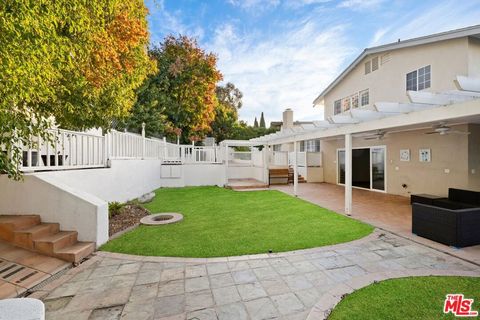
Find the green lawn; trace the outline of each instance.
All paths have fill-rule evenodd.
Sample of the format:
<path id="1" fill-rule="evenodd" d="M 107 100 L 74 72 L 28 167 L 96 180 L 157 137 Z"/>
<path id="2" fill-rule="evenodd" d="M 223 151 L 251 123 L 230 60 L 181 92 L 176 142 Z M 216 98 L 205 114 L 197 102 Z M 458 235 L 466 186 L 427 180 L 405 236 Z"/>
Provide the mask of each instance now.
<path id="1" fill-rule="evenodd" d="M 155 199 L 145 206 L 153 213 L 168 212 L 181 212 L 184 216 L 184 220 L 175 224 L 160 226 L 142 226 L 102 246 L 101 250 L 139 255 L 189 257 L 215 257 L 262 253 L 267 253 L 269 249 L 279 252 L 329 245 L 359 239 L 372 232 L 373 227 L 371 226 L 277 191 L 261 191 L 237 192 L 217 187 L 189 187 L 187 188 L 167 188 L 157 190 Z"/>
<path id="2" fill-rule="evenodd" d="M 445 296 L 450 293 L 463 293 L 466 298 L 474 298 L 473 308 L 478 311 L 480 307 L 480 278 L 466 277 L 432 277 L 414 277 L 386 280 L 366 287 L 352 293 L 339 303 L 330 315 L 329 320 L 350 319 L 393 319 L 454 319 L 453 314 L 443 315 L 443 309 Z"/>

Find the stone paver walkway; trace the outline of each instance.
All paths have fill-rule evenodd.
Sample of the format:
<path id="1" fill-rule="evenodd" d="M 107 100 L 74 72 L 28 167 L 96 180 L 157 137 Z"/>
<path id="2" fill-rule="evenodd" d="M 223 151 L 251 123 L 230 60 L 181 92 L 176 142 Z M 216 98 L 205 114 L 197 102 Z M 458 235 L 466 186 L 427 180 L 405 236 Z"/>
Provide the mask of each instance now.
<path id="1" fill-rule="evenodd" d="M 144 257 L 101 252 L 80 267 L 73 269 L 57 282 L 64 282 L 57 287 L 53 284 L 46 287 L 44 292 L 38 292 L 37 296 L 45 295 L 43 299 L 46 305 L 48 319 L 167 319 L 171 320 L 182 319 L 229 319 L 322 319 L 340 299 L 342 295 L 380 279 L 410 275 L 422 275 L 439 274 L 480 276 L 480 270 L 478 266 L 389 233 L 377 231 L 368 237 L 344 244 L 277 254 L 269 254 L 224 258 L 203 259 Z"/>

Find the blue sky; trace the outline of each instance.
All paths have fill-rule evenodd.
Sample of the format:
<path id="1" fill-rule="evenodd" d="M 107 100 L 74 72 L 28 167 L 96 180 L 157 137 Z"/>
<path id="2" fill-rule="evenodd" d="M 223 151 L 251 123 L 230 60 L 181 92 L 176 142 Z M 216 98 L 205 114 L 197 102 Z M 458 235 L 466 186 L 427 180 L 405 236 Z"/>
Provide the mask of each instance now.
<path id="1" fill-rule="evenodd" d="M 197 38 L 200 45 L 207 50 L 216 53 L 218 57 L 218 66 L 224 76 L 224 81 L 231 81 L 244 93 L 243 104 L 239 117 L 252 125 L 254 117 L 263 111 L 267 122 L 280 120 L 282 111 L 287 107 L 294 108 L 295 120 L 322 119 L 322 111 L 312 107 L 312 100 L 365 48 L 395 41 L 472 25 L 480 24 L 480 0 L 435 1 L 401 0 L 218 0 L 205 1 L 184 0 L 145 0 L 150 11 L 149 22 L 152 44 L 160 43 L 166 34 L 182 34 Z"/>

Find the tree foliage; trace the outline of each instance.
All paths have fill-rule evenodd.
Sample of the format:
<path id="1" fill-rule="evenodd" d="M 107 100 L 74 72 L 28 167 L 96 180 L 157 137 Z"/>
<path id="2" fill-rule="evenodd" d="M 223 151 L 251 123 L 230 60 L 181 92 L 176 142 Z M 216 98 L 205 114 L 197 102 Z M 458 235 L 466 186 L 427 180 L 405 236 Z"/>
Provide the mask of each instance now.
<path id="1" fill-rule="evenodd" d="M 150 55 L 157 61 L 158 71 L 149 77 L 138 93 L 138 101 L 133 113 L 133 121 L 127 121 L 127 126 L 132 128 L 133 124 L 138 128 L 139 121 L 145 121 L 148 132 L 155 135 L 166 135 L 172 137 L 181 132 L 181 141 L 185 143 L 198 140 L 210 131 L 210 125 L 215 116 L 215 109 L 218 104 L 216 94 L 216 85 L 223 77 L 216 67 L 217 58 L 214 54 L 206 52 L 200 48 L 195 40 L 184 36 L 167 36 L 160 46 L 152 49 Z M 144 115 L 143 110 L 148 110 Z"/>
<path id="2" fill-rule="evenodd" d="M 245 122 L 243 121 L 239 121 L 237 125 L 235 126 L 234 131 L 231 137 L 231 139 L 240 140 L 247 140 L 265 135 L 279 131 L 275 128 L 266 128 L 250 126 Z"/>
<path id="3" fill-rule="evenodd" d="M 92 1 L 82 0 L 5 0 L 0 2 L 0 97 L 0 171 L 14 178 L 20 177 L 17 165 L 21 159 L 22 145 L 30 146 L 30 136 L 40 136 L 44 139 L 50 139 L 45 130 L 55 124 L 64 128 L 79 129 L 97 126 L 108 126 L 112 118 L 120 118 L 126 115 L 136 100 L 134 91 L 155 68 L 155 64 L 148 56 L 146 49 L 148 44 L 147 11 L 142 0 L 123 1 L 119 0 Z"/>
<path id="4" fill-rule="evenodd" d="M 216 87 L 216 92 L 218 104 L 215 110 L 215 118 L 211 125 L 211 134 L 215 139 L 218 142 L 228 139 L 231 139 L 235 131 L 235 129 L 238 124 L 238 111 L 241 107 L 243 94 L 233 83 L 228 82 L 225 86 L 220 85 Z"/>
<path id="5" fill-rule="evenodd" d="M 217 99 L 219 103 L 229 107 L 233 110 L 238 111 L 242 107 L 242 103 L 243 93 L 237 88 L 236 88 L 234 84 L 229 82 L 224 86 L 216 86 L 216 93 Z"/>

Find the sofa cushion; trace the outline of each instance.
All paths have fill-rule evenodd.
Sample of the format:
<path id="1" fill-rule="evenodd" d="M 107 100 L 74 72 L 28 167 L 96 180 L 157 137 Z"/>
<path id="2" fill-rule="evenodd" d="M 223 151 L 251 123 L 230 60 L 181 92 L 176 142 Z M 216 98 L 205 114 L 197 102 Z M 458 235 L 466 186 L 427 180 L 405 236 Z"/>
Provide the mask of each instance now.
<path id="1" fill-rule="evenodd" d="M 456 202 L 464 203 L 474 205 L 480 205 L 480 192 L 451 188 L 449 188 L 448 196 L 449 200 Z"/>
<path id="2" fill-rule="evenodd" d="M 435 206 L 447 209 L 454 210 L 466 209 L 470 208 L 474 208 L 477 206 L 467 203 L 460 202 L 449 200 L 451 199 L 434 199 L 433 202 L 433 206 Z"/>

